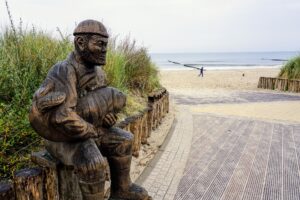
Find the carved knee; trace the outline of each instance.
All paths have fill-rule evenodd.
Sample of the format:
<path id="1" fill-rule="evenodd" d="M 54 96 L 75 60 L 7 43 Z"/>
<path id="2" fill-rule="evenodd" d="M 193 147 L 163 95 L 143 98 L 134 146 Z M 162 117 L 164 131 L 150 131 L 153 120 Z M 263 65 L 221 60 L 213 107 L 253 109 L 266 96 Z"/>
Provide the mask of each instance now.
<path id="1" fill-rule="evenodd" d="M 132 153 L 132 140 L 126 140 L 121 144 L 119 144 L 116 148 L 113 156 L 120 156 L 131 155 Z"/>

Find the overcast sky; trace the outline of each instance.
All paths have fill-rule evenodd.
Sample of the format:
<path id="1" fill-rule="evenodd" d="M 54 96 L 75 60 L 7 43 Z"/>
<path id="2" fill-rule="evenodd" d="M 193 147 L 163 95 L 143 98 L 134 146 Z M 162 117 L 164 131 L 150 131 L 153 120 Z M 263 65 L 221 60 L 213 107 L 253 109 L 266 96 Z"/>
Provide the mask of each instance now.
<path id="1" fill-rule="evenodd" d="M 21 18 L 28 27 L 34 25 L 48 31 L 54 35 L 58 26 L 64 33 L 72 34 L 75 24 L 85 19 L 96 19 L 104 23 L 114 35 L 124 36 L 129 34 L 152 52 L 210 52 L 263 51 L 300 51 L 300 0 L 7 0 L 15 22 Z M 9 23 L 5 5 L 5 0 L 0 0 L 0 22 L 1 28 Z"/>

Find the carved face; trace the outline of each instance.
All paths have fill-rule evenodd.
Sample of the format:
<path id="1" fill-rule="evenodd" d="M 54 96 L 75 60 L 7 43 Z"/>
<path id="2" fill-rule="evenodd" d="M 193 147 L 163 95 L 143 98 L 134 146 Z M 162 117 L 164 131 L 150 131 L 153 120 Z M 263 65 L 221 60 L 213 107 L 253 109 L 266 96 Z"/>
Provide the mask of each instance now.
<path id="1" fill-rule="evenodd" d="M 85 37 L 79 37 L 76 42 L 77 42 L 78 49 L 81 57 L 83 61 L 90 65 L 105 65 L 106 63 L 106 56 L 108 39 L 99 35 L 92 35 L 92 36 L 84 38 Z"/>

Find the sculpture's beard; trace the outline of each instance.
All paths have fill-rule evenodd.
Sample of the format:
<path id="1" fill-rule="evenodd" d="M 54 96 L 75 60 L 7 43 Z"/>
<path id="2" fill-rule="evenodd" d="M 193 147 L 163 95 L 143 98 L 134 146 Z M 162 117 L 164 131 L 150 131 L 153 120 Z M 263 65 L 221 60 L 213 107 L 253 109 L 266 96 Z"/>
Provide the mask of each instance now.
<path id="1" fill-rule="evenodd" d="M 100 65 L 102 66 L 106 64 L 106 53 L 104 52 L 92 52 L 87 48 L 89 47 L 86 47 L 82 50 L 81 50 L 78 48 L 77 50 L 79 54 L 82 59 L 86 64 L 94 66 L 96 65 Z"/>

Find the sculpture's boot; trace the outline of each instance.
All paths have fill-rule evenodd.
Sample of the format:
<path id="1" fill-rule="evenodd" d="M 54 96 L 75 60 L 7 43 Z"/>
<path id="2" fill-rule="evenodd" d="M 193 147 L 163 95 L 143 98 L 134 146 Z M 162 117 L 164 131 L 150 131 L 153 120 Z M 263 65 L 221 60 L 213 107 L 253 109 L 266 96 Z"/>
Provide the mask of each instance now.
<path id="1" fill-rule="evenodd" d="M 130 167 L 131 161 L 132 155 L 128 156 L 116 157 L 117 156 L 108 157 L 108 161 L 110 166 L 111 176 L 111 191 L 110 200 L 150 200 L 152 199 L 144 188 L 131 182 L 130 173 Z"/>
<path id="2" fill-rule="evenodd" d="M 100 171 L 98 171 L 95 173 L 82 174 L 78 176 L 79 181 L 79 185 L 82 195 L 82 199 L 85 200 L 104 200 L 105 188 L 104 189 L 105 183 L 105 179 L 104 170 Z"/>

